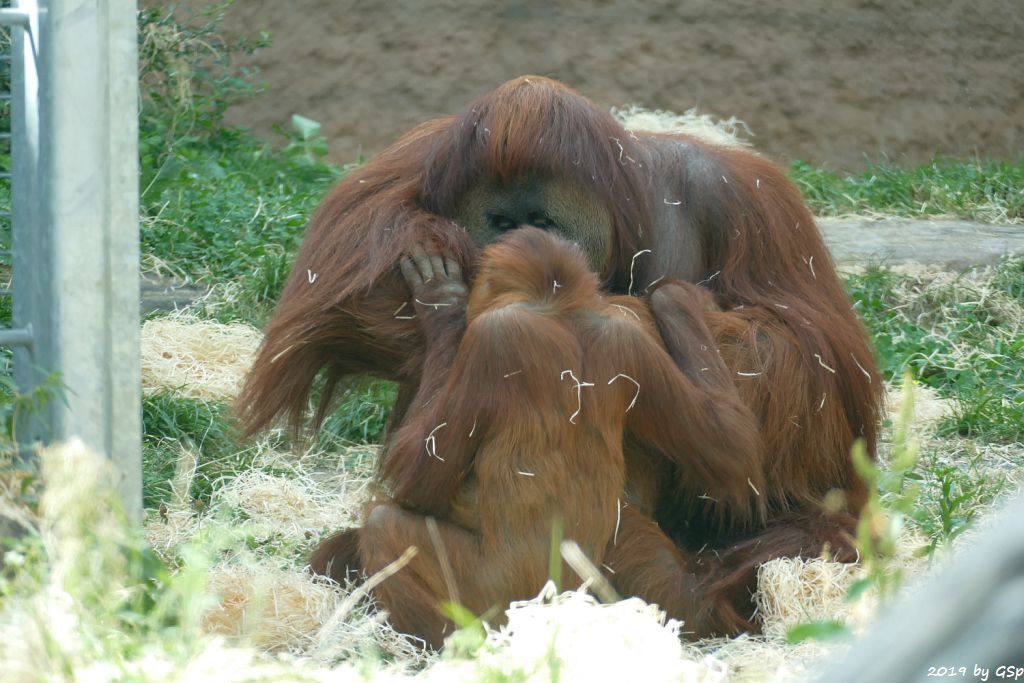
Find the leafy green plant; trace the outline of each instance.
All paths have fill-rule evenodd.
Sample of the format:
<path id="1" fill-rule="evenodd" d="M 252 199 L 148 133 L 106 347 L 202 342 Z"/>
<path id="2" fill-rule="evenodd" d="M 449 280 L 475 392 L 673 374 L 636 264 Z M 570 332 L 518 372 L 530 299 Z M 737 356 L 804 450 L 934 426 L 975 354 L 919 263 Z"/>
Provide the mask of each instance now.
<path id="1" fill-rule="evenodd" d="M 918 444 L 910 432 L 914 413 L 913 382 L 909 373 L 905 373 L 903 379 L 903 398 L 893 429 L 891 454 L 885 464 L 878 463 L 869 458 L 863 441 L 857 440 L 851 452 L 857 473 L 868 486 L 868 498 L 861 512 L 856 531 L 856 544 L 863 571 L 861 576 L 850 585 L 845 598 L 851 602 L 859 599 L 869 590 L 873 591 L 883 600 L 889 599 L 902 584 L 902 568 L 893 559 L 908 519 L 912 517 L 921 494 L 920 477 L 915 469 L 918 459 Z M 849 636 L 849 629 L 843 621 L 831 619 L 797 624 L 786 635 L 787 642 L 798 643 L 807 640 L 829 640 Z"/>
<path id="2" fill-rule="evenodd" d="M 229 105 L 257 94 L 252 72 L 236 66 L 237 58 L 269 43 L 265 33 L 253 40 L 226 41 L 219 30 L 228 2 L 190 15 L 163 9 L 148 9 L 140 13 L 140 82 L 143 95 L 140 115 L 141 225 L 142 246 L 146 261 L 212 284 L 240 283 L 233 301 L 219 313 L 260 322 L 281 289 L 309 218 L 325 191 L 344 171 L 324 159 L 328 147 L 316 122 L 296 114 L 290 131 L 279 129 L 286 145 L 279 150 L 241 128 L 227 125 L 223 119 Z"/>
<path id="3" fill-rule="evenodd" d="M 179 146 L 156 173 L 143 194 L 142 245 L 145 253 L 194 277 L 221 284 L 235 280 L 245 284 L 244 292 L 264 305 L 276 299 L 308 220 L 325 189 L 339 176 L 340 170 L 321 161 L 312 166 L 303 155 L 301 162 L 282 158 L 262 142 L 242 131 L 222 131 L 200 146 Z"/>
<path id="4" fill-rule="evenodd" d="M 976 499 L 978 495 L 975 484 L 954 465 L 945 465 L 933 471 L 938 479 L 939 496 L 937 498 L 937 517 L 939 525 L 932 530 L 935 542 L 941 541 L 950 542 L 967 529 L 973 514 L 965 511 L 970 501 Z M 926 525 L 925 530 L 930 531 Z"/>
<path id="5" fill-rule="evenodd" d="M 801 623 L 794 626 L 787 631 L 785 639 L 788 644 L 798 644 L 809 640 L 826 641 L 847 638 L 850 634 L 850 629 L 840 620 L 816 620 Z"/>
<path id="6" fill-rule="evenodd" d="M 922 493 L 913 511 L 913 519 L 930 544 L 926 550 L 930 553 L 955 541 L 1007 486 L 1006 478 L 992 473 L 985 465 L 979 453 L 964 461 L 953 462 L 939 457 L 938 453 L 932 452 L 927 460 L 920 464 L 915 475 L 922 488 Z"/>
<path id="7" fill-rule="evenodd" d="M 0 434 L 0 456 L 6 451 L 16 451 L 18 442 L 17 438 L 19 421 L 33 415 L 39 415 L 52 401 L 63 401 L 66 388 L 59 373 L 54 372 L 47 375 L 33 388 L 26 392 L 20 391 L 11 376 L 0 372 L 0 417 L 4 426 Z"/>
<path id="8" fill-rule="evenodd" d="M 299 164 L 312 167 L 321 162 L 328 152 L 327 139 L 320 134 L 321 123 L 295 113 L 292 117 L 292 131 L 286 131 L 278 126 L 278 131 L 290 140 L 288 144 L 282 151 L 284 157 Z"/>
<path id="9" fill-rule="evenodd" d="M 902 570 L 891 562 L 907 520 L 913 513 L 915 505 L 921 494 L 921 487 L 913 470 L 918 460 L 919 446 L 910 434 L 914 411 L 913 382 L 909 373 L 905 373 L 903 379 L 903 395 L 898 416 L 893 427 L 892 447 L 888 461 L 884 467 L 871 460 L 862 441 L 856 443 L 852 452 L 853 462 L 860 477 L 868 484 L 869 497 L 861 513 L 857 528 L 857 545 L 860 561 L 865 569 L 865 575 L 851 586 L 847 599 L 855 599 L 869 588 L 875 588 L 883 599 L 893 594 L 901 586 Z"/>
<path id="10" fill-rule="evenodd" d="M 456 624 L 456 631 L 446 639 L 445 645 L 448 657 L 472 657 L 484 644 L 486 640 L 486 630 L 484 626 L 484 617 L 478 617 L 461 605 L 452 601 L 447 601 L 441 605 L 441 612 Z"/>
<path id="11" fill-rule="evenodd" d="M 257 91 L 251 71 L 235 67 L 234 59 L 269 45 L 269 35 L 263 31 L 256 39 L 242 38 L 235 41 L 226 41 L 219 30 L 227 10 L 234 2 L 227 1 L 190 11 L 176 6 L 142 8 L 138 15 L 138 38 L 139 80 L 142 97 L 140 112 L 140 154 L 143 171 L 161 168 L 179 146 L 188 146 L 216 135 L 224 128 L 224 115 L 232 104 L 252 96 Z"/>

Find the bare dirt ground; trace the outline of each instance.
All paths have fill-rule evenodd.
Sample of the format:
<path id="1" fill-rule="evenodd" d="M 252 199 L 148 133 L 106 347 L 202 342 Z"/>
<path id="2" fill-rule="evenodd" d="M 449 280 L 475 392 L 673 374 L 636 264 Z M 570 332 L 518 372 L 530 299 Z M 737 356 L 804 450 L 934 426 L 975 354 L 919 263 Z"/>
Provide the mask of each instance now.
<path id="1" fill-rule="evenodd" d="M 376 4 L 346 0 L 236 0 L 222 24 L 226 37 L 251 36 L 268 29 L 274 42 L 244 62 L 259 69 L 266 93 L 231 110 L 229 118 L 267 136 L 295 112 L 322 122 L 334 160 L 343 163 L 374 154 L 420 121 L 461 110 L 471 99 L 507 79 L 528 72 L 559 78 L 606 107 L 632 104 L 681 112 L 694 107 L 722 118 L 735 116 L 749 124 L 754 147 L 782 164 L 797 159 L 849 170 L 886 157 L 898 164 L 922 164 L 936 155 L 1015 159 L 1024 154 L 1024 4 L 1019 0 L 891 0 L 779 0 L 770 4 L 749 0 L 566 0 L 556 3 L 528 0 L 390 0 Z M 995 263 L 1002 253 L 1024 252 L 1024 234 L 1019 227 L 936 221 L 850 219 L 820 219 L 819 224 L 840 266 L 879 262 L 896 265 L 914 262 L 956 269 Z M 144 311 L 166 310 L 192 302 L 204 292 L 169 278 L 145 282 Z M 182 0 L 186 11 L 211 4 L 212 0 Z"/>
<path id="2" fill-rule="evenodd" d="M 228 13 L 226 33 L 251 35 L 266 28 L 275 42 L 248 62 L 260 68 L 269 93 L 232 111 L 231 118 L 264 133 L 296 112 L 322 122 L 335 160 L 345 162 L 377 152 L 411 126 L 427 118 L 459 111 L 469 100 L 506 79 L 529 72 L 562 79 L 604 106 L 635 104 L 681 112 L 693 107 L 721 117 L 736 116 L 750 124 L 756 148 L 782 164 L 797 158 L 846 170 L 886 156 L 898 164 L 919 164 L 936 155 L 1017 158 L 1024 149 L 1024 7 L 1020 0 L 780 0 L 766 4 L 757 0 L 563 0 L 392 0 L 372 3 L 353 0 L 238 0 Z"/>

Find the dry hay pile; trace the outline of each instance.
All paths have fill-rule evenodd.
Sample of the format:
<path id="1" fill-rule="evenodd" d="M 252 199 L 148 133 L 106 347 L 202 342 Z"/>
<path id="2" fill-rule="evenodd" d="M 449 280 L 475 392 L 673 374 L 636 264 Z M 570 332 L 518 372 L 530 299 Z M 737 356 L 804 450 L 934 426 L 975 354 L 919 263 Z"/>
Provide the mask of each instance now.
<path id="1" fill-rule="evenodd" d="M 146 321 L 142 326 L 140 338 L 142 383 L 145 391 L 170 390 L 187 397 L 206 400 L 229 401 L 238 393 L 263 335 L 254 328 L 243 323 L 225 324 L 198 319 L 186 312 Z"/>
<path id="2" fill-rule="evenodd" d="M 688 110 L 682 114 L 660 110 L 651 110 L 634 105 L 628 107 L 611 109 L 612 115 L 629 131 L 688 135 L 712 144 L 728 147 L 750 149 L 750 142 L 742 136 L 754 136 L 745 123 L 734 116 L 724 120 L 717 120 L 710 115 L 700 113 L 695 109 Z"/>

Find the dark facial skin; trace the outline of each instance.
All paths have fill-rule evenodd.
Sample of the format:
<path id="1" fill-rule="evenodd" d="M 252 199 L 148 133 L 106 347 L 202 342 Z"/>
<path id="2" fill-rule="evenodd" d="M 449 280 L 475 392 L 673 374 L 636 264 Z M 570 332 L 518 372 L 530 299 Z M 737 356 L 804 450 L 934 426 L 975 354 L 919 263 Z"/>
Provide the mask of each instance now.
<path id="1" fill-rule="evenodd" d="M 528 176 L 511 182 L 491 181 L 480 184 L 465 193 L 456 211 L 455 220 L 468 231 L 476 244 L 482 247 L 494 241 L 503 234 L 524 225 L 532 225 L 579 245 L 583 250 L 592 269 L 599 273 L 606 273 L 612 256 L 612 238 L 613 228 L 610 215 L 600 201 L 587 189 L 568 179 L 561 178 L 551 179 Z"/>

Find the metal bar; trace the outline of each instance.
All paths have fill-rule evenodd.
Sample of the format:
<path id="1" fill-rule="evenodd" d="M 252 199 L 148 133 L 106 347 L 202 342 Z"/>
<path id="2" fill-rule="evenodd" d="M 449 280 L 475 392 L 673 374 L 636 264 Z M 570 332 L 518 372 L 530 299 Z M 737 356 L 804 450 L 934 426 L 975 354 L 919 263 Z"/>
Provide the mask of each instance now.
<path id="1" fill-rule="evenodd" d="M 31 347 L 33 343 L 33 334 L 31 324 L 24 328 L 0 329 L 0 346 L 18 346 Z"/>
<path id="2" fill-rule="evenodd" d="M 30 16 L 27 11 L 16 9 L 6 8 L 0 10 L 0 26 L 7 26 L 29 28 Z"/>

